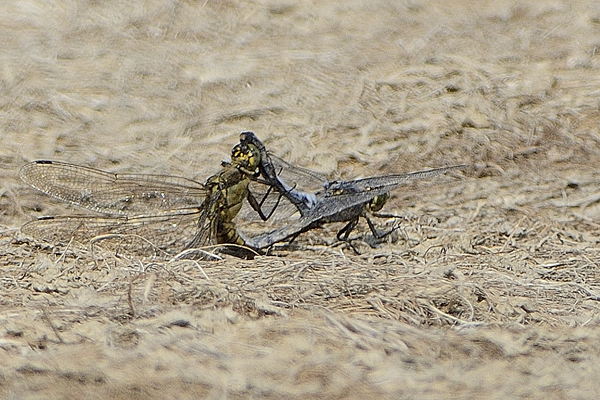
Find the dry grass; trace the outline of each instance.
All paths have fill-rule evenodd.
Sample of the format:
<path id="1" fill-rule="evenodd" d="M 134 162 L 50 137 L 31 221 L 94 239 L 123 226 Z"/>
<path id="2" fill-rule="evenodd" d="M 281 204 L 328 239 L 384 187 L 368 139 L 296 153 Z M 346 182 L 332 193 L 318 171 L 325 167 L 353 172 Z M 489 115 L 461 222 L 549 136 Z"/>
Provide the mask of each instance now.
<path id="1" fill-rule="evenodd" d="M 391 398 L 596 398 L 598 393 L 600 280 L 597 223 L 600 212 L 597 165 L 600 161 L 599 96 L 600 7 L 594 2 L 541 1 L 525 5 L 515 1 L 454 2 L 408 1 L 395 4 L 359 0 L 339 3 L 190 1 L 101 2 L 33 0 L 0 4 L 0 83 L 1 175 L 0 300 L 0 398 L 363 398 L 369 395 Z M 92 165 L 105 170 L 176 174 L 204 181 L 228 155 L 241 130 L 254 130 L 274 153 L 292 162 L 336 177 L 351 178 L 463 163 L 474 165 L 470 172 L 411 184 L 395 192 L 386 210 L 404 216 L 393 241 L 369 248 L 365 225 L 354 235 L 362 256 L 332 241 L 336 226 L 304 234 L 291 248 L 277 246 L 272 255 L 246 261 L 229 258 L 214 262 L 125 257 L 97 248 L 70 248 L 64 252 L 21 236 L 17 227 L 35 216 L 73 212 L 19 183 L 17 170 L 27 161 L 44 158 Z M 241 219 L 240 226 L 247 230 L 265 229 Z"/>

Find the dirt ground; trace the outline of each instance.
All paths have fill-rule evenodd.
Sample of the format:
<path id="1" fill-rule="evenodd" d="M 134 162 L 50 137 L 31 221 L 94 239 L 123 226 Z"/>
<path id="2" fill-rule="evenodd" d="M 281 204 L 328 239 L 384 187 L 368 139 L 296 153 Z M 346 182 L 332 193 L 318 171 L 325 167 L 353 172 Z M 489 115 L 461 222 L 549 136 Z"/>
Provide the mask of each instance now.
<path id="1" fill-rule="evenodd" d="M 353 0 L 340 2 L 250 1 L 20 0 L 0 4 L 0 130 L 0 226 L 0 397 L 5 399 L 292 398 L 489 398 L 594 399 L 600 397 L 600 235 L 600 33 L 600 6 L 597 1 L 401 1 Z M 275 154 L 296 165 L 346 179 L 466 163 L 469 171 L 413 183 L 395 191 L 385 210 L 403 216 L 397 235 L 373 248 L 367 245 L 369 230 L 363 222 L 353 236 L 361 255 L 334 241 L 337 225 L 303 234 L 291 247 L 277 246 L 271 255 L 245 261 L 230 257 L 215 262 L 150 258 L 128 259 L 74 247 L 65 252 L 23 236 L 18 227 L 35 217 L 78 212 L 20 183 L 17 172 L 24 163 L 37 159 L 60 160 L 113 171 L 174 174 L 202 181 L 219 170 L 242 130 L 253 130 Z M 265 230 L 270 227 L 239 219 L 240 229 Z"/>

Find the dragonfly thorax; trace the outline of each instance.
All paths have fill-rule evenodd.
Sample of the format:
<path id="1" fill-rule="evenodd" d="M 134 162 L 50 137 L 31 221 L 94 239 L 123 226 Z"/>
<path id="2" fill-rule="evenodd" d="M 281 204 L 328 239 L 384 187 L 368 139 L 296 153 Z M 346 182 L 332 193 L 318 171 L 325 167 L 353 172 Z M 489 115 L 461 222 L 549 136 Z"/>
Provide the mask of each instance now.
<path id="1" fill-rule="evenodd" d="M 375 196 L 369 203 L 369 207 L 372 212 L 377 212 L 381 210 L 389 198 L 390 197 L 389 193 L 383 193 L 385 194 Z"/>

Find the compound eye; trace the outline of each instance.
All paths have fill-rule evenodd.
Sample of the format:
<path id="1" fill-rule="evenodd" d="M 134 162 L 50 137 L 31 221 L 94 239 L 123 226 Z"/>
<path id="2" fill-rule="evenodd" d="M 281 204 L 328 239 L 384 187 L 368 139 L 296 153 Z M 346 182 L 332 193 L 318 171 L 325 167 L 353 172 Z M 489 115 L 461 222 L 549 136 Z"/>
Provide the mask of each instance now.
<path id="1" fill-rule="evenodd" d="M 242 150 L 241 145 L 237 144 L 239 145 L 234 146 L 232 150 L 231 157 L 233 158 L 237 158 L 241 157 L 242 153 Z"/>
<path id="2" fill-rule="evenodd" d="M 255 169 L 259 167 L 261 158 L 260 151 L 254 145 L 250 144 L 247 146 L 248 160 L 248 164 L 250 169 Z"/>
<path id="3" fill-rule="evenodd" d="M 251 169 L 255 169 L 259 166 L 260 162 L 259 161 L 259 157 L 258 157 L 254 154 L 250 156 L 249 161 L 249 165 Z"/>

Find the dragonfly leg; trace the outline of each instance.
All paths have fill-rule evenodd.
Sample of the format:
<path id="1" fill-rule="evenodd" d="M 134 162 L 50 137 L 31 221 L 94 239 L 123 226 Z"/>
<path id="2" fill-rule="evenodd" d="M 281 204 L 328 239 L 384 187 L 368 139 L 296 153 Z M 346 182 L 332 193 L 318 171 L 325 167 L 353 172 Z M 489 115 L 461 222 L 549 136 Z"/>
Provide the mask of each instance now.
<path id="1" fill-rule="evenodd" d="M 352 230 L 355 228 L 359 221 L 359 217 L 356 217 L 347 223 L 337 234 L 337 239 L 340 241 L 348 241 L 348 238 Z"/>
<path id="2" fill-rule="evenodd" d="M 266 199 L 269 195 L 272 188 L 273 187 L 269 187 L 269 188 L 259 203 L 253 195 L 249 190 L 247 195 L 247 199 L 252 208 L 256 211 L 262 220 L 265 221 L 269 219 L 273 214 L 278 206 L 283 195 L 279 195 L 275 204 L 271 209 L 268 214 L 265 214 L 262 209 L 263 206 Z"/>
<path id="3" fill-rule="evenodd" d="M 359 217 L 352 220 L 337 233 L 337 239 L 341 241 L 348 241 L 349 236 L 351 232 L 357 225 L 359 221 Z M 362 215 L 366 220 L 371 231 L 373 235 L 376 239 L 381 239 L 389 235 L 397 229 L 397 227 L 393 227 L 391 230 L 384 232 L 379 232 L 372 221 L 367 215 Z M 379 217 L 385 217 L 385 214 L 373 214 L 374 216 Z"/>
<path id="4" fill-rule="evenodd" d="M 368 224 L 371 231 L 376 239 L 381 239 L 386 237 L 392 233 L 400 227 L 395 226 L 393 227 L 388 231 L 384 232 L 378 232 L 375 226 L 371 220 L 367 215 L 364 215 L 365 218 Z M 385 214 L 373 213 L 372 215 L 379 218 L 403 218 L 392 214 Z"/>
<path id="5" fill-rule="evenodd" d="M 303 231 L 300 231 L 296 233 L 292 236 L 291 237 L 289 241 L 288 240 L 288 245 L 293 243 L 302 232 L 303 234 Z"/>
<path id="6" fill-rule="evenodd" d="M 271 209 L 269 213 L 266 217 L 266 219 L 269 219 L 273 214 L 277 208 L 279 204 L 282 197 L 282 194 L 280 193 L 275 204 Z M 259 203 L 261 211 L 262 213 L 262 209 L 263 205 L 267 198 L 272 188 L 273 187 L 270 187 L 267 192 L 262 198 L 260 203 Z"/>

